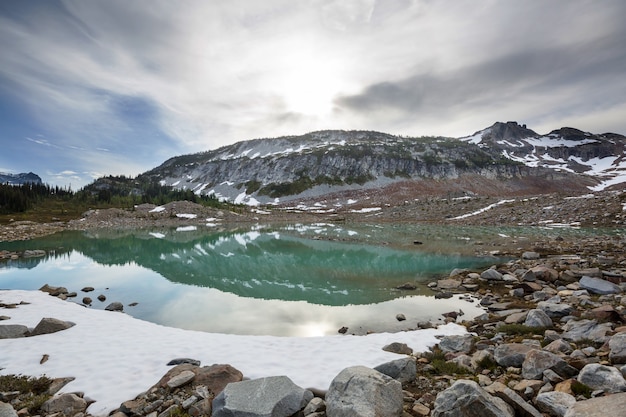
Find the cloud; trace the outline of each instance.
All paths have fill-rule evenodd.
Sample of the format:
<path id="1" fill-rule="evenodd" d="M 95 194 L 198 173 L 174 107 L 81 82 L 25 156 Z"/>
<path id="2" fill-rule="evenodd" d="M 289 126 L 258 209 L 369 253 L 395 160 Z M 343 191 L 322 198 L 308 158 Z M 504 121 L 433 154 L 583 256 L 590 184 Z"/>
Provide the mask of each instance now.
<path id="1" fill-rule="evenodd" d="M 620 18 L 626 14 L 626 3 L 616 0 L 597 3 L 578 0 L 499 2 L 480 0 L 470 2 L 440 1 L 311 0 L 298 2 L 284 0 L 211 2 L 190 0 L 180 4 L 164 0 L 87 2 L 77 0 L 6 2 L 0 7 L 0 117 L 3 128 L 0 138 L 10 152 L 19 152 L 18 143 L 28 142 L 28 151 L 55 173 L 70 167 L 74 172 L 136 173 L 150 169 L 172 156 L 214 148 L 240 140 L 302 133 L 320 129 L 370 129 L 402 134 L 465 135 L 503 119 L 521 120 L 533 128 L 581 120 L 594 126 L 590 113 L 610 124 L 603 129 L 626 132 L 626 121 L 614 116 L 625 105 L 626 87 L 625 30 Z M 36 148 L 54 149 L 60 152 L 50 156 Z M 0 156 L 1 165 L 13 165 Z"/>

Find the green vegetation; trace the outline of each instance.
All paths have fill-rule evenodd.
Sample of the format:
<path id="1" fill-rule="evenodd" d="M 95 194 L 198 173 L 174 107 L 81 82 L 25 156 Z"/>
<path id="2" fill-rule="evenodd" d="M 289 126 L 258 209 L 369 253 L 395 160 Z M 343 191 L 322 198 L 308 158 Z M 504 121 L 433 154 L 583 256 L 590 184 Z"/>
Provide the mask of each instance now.
<path id="1" fill-rule="evenodd" d="M 426 353 L 424 356 L 429 360 L 432 367 L 431 373 L 438 375 L 466 375 L 470 373 L 469 370 L 453 362 L 449 362 L 445 360 L 445 355 L 442 350 L 438 348 L 434 348 L 431 352 Z"/>
<path id="2" fill-rule="evenodd" d="M 52 382 L 52 380 L 44 375 L 38 378 L 19 375 L 0 375 L 0 392 L 12 392 L 16 391 L 20 392 L 21 408 L 27 408 L 31 415 L 36 414 L 45 401 L 52 397 L 47 392 Z"/>
<path id="3" fill-rule="evenodd" d="M 47 185 L 31 183 L 17 186 L 7 185 L 0 185 L 0 223 L 6 223 L 12 220 L 27 220 L 40 222 L 65 221 L 77 218 L 88 209 L 101 208 L 127 208 L 132 209 L 135 205 L 146 203 L 162 205 L 172 201 L 185 200 L 211 207 L 222 208 L 233 206 L 228 203 L 220 202 L 214 195 L 206 196 L 197 195 L 191 190 L 176 190 L 169 187 L 145 180 L 138 180 L 123 176 L 107 176 L 99 179 L 77 192 Z"/>
<path id="4" fill-rule="evenodd" d="M 508 335 L 518 335 L 522 336 L 527 335 L 543 335 L 548 328 L 542 327 L 535 327 L 527 326 L 520 324 L 506 324 L 497 328 L 498 332 L 507 334 Z"/>
<path id="5" fill-rule="evenodd" d="M 593 391 L 593 389 L 587 385 L 580 382 L 576 380 L 572 380 L 571 388 L 572 392 L 575 396 L 581 395 L 585 397 L 586 398 L 591 398 L 591 395 Z"/>

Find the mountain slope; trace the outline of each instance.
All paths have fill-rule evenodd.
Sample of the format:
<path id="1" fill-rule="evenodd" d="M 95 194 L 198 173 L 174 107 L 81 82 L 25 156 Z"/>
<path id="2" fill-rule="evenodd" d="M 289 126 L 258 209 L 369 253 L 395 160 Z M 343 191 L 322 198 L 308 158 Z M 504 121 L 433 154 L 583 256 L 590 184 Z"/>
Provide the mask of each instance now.
<path id="1" fill-rule="evenodd" d="M 18 185 L 28 183 L 34 183 L 38 184 L 42 183 L 41 178 L 37 175 L 31 172 L 27 173 L 21 173 L 17 174 L 5 173 L 0 173 L 0 184 Z"/>
<path id="2" fill-rule="evenodd" d="M 321 131 L 299 136 L 244 141 L 211 151 L 171 158 L 158 167 L 141 175 L 143 179 L 182 189 L 190 189 L 199 194 L 213 194 L 222 199 L 245 204 L 280 203 L 296 199 L 315 198 L 332 193 L 344 193 L 405 187 L 437 194 L 489 193 L 496 189 L 502 194 L 561 190 L 580 191 L 603 188 L 626 179 L 622 166 L 625 138 L 615 134 L 594 135 L 569 128 L 564 128 L 543 136 L 514 122 L 498 123 L 471 136 L 459 139 L 438 137 L 406 138 L 373 131 Z"/>

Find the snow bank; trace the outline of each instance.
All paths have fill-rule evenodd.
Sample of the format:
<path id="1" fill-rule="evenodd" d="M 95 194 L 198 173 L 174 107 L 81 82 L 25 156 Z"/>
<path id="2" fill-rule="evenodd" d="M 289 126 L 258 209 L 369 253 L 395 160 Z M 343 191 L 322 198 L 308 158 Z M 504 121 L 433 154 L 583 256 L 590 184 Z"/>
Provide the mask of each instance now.
<path id="1" fill-rule="evenodd" d="M 26 338 L 0 340 L 0 373 L 55 377 L 74 376 L 76 380 L 64 387 L 63 392 L 81 391 L 96 402 L 87 410 L 94 415 L 106 415 L 125 401 L 133 398 L 157 382 L 169 368 L 165 365 L 172 359 L 182 357 L 195 358 L 207 366 L 215 363 L 230 364 L 252 379 L 266 376 L 287 375 L 300 387 L 327 389 L 332 379 L 346 367 L 354 365 L 374 366 L 399 358 L 399 355 L 383 351 L 382 347 L 393 342 L 406 343 L 416 351 L 424 351 L 437 342 L 436 335 L 465 334 L 465 328 L 455 324 L 448 324 L 439 328 L 409 332 L 372 334 L 367 336 L 334 336 L 305 338 L 264 336 L 242 336 L 199 332 L 166 327 L 139 320 L 122 313 L 88 309 L 76 304 L 63 301 L 38 291 L 0 291 L 0 303 L 30 303 L 2 312 L 12 318 L 1 324 L 21 324 L 32 328 L 45 316 L 77 323 L 73 328 L 57 333 Z M 49 360 L 43 364 L 39 363 L 44 354 L 49 355 Z"/>

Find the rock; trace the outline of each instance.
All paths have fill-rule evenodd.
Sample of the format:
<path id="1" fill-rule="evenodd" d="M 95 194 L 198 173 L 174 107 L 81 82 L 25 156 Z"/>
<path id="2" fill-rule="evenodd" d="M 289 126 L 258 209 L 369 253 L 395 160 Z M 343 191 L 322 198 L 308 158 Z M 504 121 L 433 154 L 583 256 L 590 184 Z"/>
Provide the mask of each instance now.
<path id="1" fill-rule="evenodd" d="M 610 340 L 609 343 L 610 352 L 609 355 L 609 359 L 612 363 L 617 364 L 622 364 L 626 363 L 626 332 L 616 333 Z"/>
<path id="2" fill-rule="evenodd" d="M 536 260 L 540 258 L 540 254 L 536 252 L 529 251 L 522 253 L 522 259 L 529 260 Z"/>
<path id="3" fill-rule="evenodd" d="M 375 370 L 384 374 L 402 383 L 412 382 L 416 380 L 417 367 L 416 366 L 416 361 L 414 357 L 406 357 L 382 364 L 374 368 Z"/>
<path id="4" fill-rule="evenodd" d="M 594 320 L 582 319 L 584 320 L 571 320 L 565 324 L 562 328 L 563 329 L 562 338 L 568 340 L 576 342 L 587 339 L 595 340 L 601 342 L 607 341 L 606 333 L 612 330 L 611 323 L 599 323 Z"/>
<path id="5" fill-rule="evenodd" d="M 562 353 L 566 354 L 570 354 L 573 350 L 569 343 L 562 339 L 558 339 L 553 341 L 544 347 L 544 350 L 556 354 Z"/>
<path id="6" fill-rule="evenodd" d="M 105 308 L 106 311 L 110 311 L 121 312 L 123 311 L 123 304 L 119 302 L 112 302 L 106 307 Z"/>
<path id="7" fill-rule="evenodd" d="M 403 395 L 401 383 L 375 370 L 362 366 L 354 366 L 345 369 L 338 374 L 331 383 L 326 396 L 327 416 L 332 417 L 384 417 L 401 416 L 403 409 Z"/>
<path id="8" fill-rule="evenodd" d="M 243 373 L 231 366 L 226 364 L 212 364 L 214 365 L 198 368 L 196 377 L 193 382 L 194 387 L 204 386 L 216 396 L 230 383 L 243 381 Z"/>
<path id="9" fill-rule="evenodd" d="M 167 388 L 168 381 L 185 371 L 191 371 L 195 373 L 198 371 L 199 367 L 189 364 L 181 364 L 174 367 L 167 371 L 165 375 L 154 385 L 154 388 Z"/>
<path id="10" fill-rule="evenodd" d="M 338 328 L 338 333 L 343 334 L 347 333 L 348 329 L 349 328 L 344 326 L 339 329 Z"/>
<path id="11" fill-rule="evenodd" d="M 87 286 L 89 287 L 85 287 L 80 290 L 83 292 L 90 292 L 94 291 L 94 287 L 93 287 Z"/>
<path id="12" fill-rule="evenodd" d="M 485 391 L 503 400 L 515 410 L 516 416 L 533 417 L 542 417 L 541 413 L 528 403 L 518 394 L 500 382 L 496 382 L 486 387 L 485 386 Z"/>
<path id="13" fill-rule="evenodd" d="M 383 347 L 382 350 L 393 353 L 401 354 L 410 355 L 414 352 L 413 351 L 407 344 L 398 342 L 392 342 L 392 343 Z"/>
<path id="14" fill-rule="evenodd" d="M 28 335 L 29 331 L 28 327 L 22 325 L 13 324 L 9 325 L 0 325 L 0 339 L 8 339 L 19 338 L 24 337 Z"/>
<path id="15" fill-rule="evenodd" d="M 102 294 L 98 295 L 97 299 L 102 302 L 104 302 L 106 300 L 106 296 Z"/>
<path id="16" fill-rule="evenodd" d="M 75 378 L 73 377 L 66 377 L 62 378 L 57 378 L 53 379 L 46 393 L 50 395 L 53 395 L 60 391 L 61 389 L 69 383 L 75 380 Z"/>
<path id="17" fill-rule="evenodd" d="M 200 367 L 201 361 L 197 360 L 189 358 L 176 358 L 168 362 L 166 366 L 173 366 L 183 364 L 189 364 Z"/>
<path id="18" fill-rule="evenodd" d="M 18 417 L 18 415 L 14 409 L 11 405 L 3 402 L 0 402 L 0 417 Z"/>
<path id="19" fill-rule="evenodd" d="M 560 318 L 571 314 L 574 310 L 572 306 L 568 304 L 562 303 L 555 303 L 546 301 L 542 301 L 537 304 L 538 309 L 543 310 L 549 317 L 554 318 Z"/>
<path id="20" fill-rule="evenodd" d="M 37 325 L 30 334 L 30 336 L 34 336 L 53 333 L 71 328 L 76 324 L 74 323 L 53 318 L 43 318 Z"/>
<path id="21" fill-rule="evenodd" d="M 532 350 L 528 352 L 522 366 L 522 377 L 525 379 L 541 379 L 545 370 L 550 369 L 562 377 L 567 378 L 575 376 L 579 371 L 567 364 L 561 357 L 549 352 L 541 350 Z"/>
<path id="22" fill-rule="evenodd" d="M 626 409 L 626 393 L 620 393 L 607 396 L 590 399 L 589 400 L 579 401 L 568 410 L 564 417 L 596 417 L 619 416 L 623 414 Z"/>
<path id="23" fill-rule="evenodd" d="M 539 410 L 552 416 L 559 417 L 563 417 L 570 408 L 576 403 L 576 399 L 572 395 L 562 392 L 553 391 L 541 393 L 536 397 L 535 402 Z"/>
<path id="24" fill-rule="evenodd" d="M 590 293 L 603 295 L 612 294 L 619 294 L 622 292 L 619 286 L 608 281 L 604 280 L 600 278 L 595 278 L 587 276 L 583 276 L 580 280 L 579 283 L 582 288 L 588 290 Z"/>
<path id="25" fill-rule="evenodd" d="M 404 314 L 400 313 L 396 315 L 396 320 L 399 321 L 404 321 L 406 320 L 406 316 Z"/>
<path id="26" fill-rule="evenodd" d="M 408 282 L 396 287 L 396 289 L 403 290 L 413 290 L 417 289 L 417 286 L 411 283 Z"/>
<path id="27" fill-rule="evenodd" d="M 312 393 L 297 386 L 287 376 L 277 376 L 252 380 L 230 383 L 224 389 L 213 401 L 213 410 L 212 417 L 235 417 L 239 416 L 254 417 L 286 417 L 291 416 L 303 409 L 313 397 Z"/>
<path id="28" fill-rule="evenodd" d="M 557 280 L 559 276 L 558 272 L 552 268 L 543 265 L 539 265 L 531 268 L 530 269 L 534 274 L 536 278 L 549 282 L 553 282 Z"/>
<path id="29" fill-rule="evenodd" d="M 547 328 L 553 326 L 552 320 L 549 316 L 544 310 L 538 309 L 533 309 L 528 312 L 524 325 L 530 327 Z"/>
<path id="30" fill-rule="evenodd" d="M 535 348 L 526 344 L 514 343 L 510 343 L 506 344 L 502 344 L 496 347 L 494 351 L 494 359 L 498 365 L 505 367 L 514 367 L 518 368 L 521 367 L 527 354 Z"/>
<path id="31" fill-rule="evenodd" d="M 43 285 L 39 290 L 43 292 L 46 292 L 53 296 L 58 296 L 62 294 L 67 294 L 68 292 L 67 288 L 63 287 L 54 287 L 47 284 Z"/>
<path id="32" fill-rule="evenodd" d="M 185 370 L 173 377 L 167 381 L 167 385 L 170 389 L 174 389 L 182 386 L 190 382 L 196 375 L 193 371 L 189 370 Z"/>
<path id="33" fill-rule="evenodd" d="M 315 398 L 311 399 L 304 409 L 303 412 L 304 416 L 307 416 L 314 413 L 323 412 L 326 410 L 326 404 L 323 399 L 322 399 L 318 397 L 313 397 Z"/>
<path id="34" fill-rule="evenodd" d="M 452 352 L 456 353 L 459 352 L 466 353 L 470 353 L 474 346 L 474 337 L 470 333 L 465 335 L 459 335 L 447 336 L 441 339 L 439 343 L 440 349 L 444 352 Z"/>
<path id="35" fill-rule="evenodd" d="M 587 385 L 595 390 L 602 390 L 609 393 L 613 393 L 626 391 L 626 381 L 619 370 L 614 367 L 597 364 L 593 364 L 585 365 L 578 375 L 577 380 L 582 383 Z"/>
<path id="36" fill-rule="evenodd" d="M 459 380 L 449 388 L 439 393 L 435 399 L 432 417 L 459 417 L 470 416 L 493 417 L 514 417 L 515 413 L 514 409 L 502 399 L 493 396 L 488 393 L 475 382 L 468 380 Z"/>
<path id="37" fill-rule="evenodd" d="M 63 394 L 54 397 L 46 401 L 41 407 L 43 411 L 49 414 L 58 413 L 62 413 L 68 416 L 72 416 L 78 413 L 81 413 L 85 411 L 88 405 L 85 399 L 81 398 L 75 394 L 71 393 L 67 394 Z"/>
<path id="38" fill-rule="evenodd" d="M 430 408 L 425 405 L 419 403 L 415 403 L 412 408 L 412 410 L 416 415 L 425 417 L 429 415 L 430 413 Z"/>
<path id="39" fill-rule="evenodd" d="M 82 299 L 82 303 L 85 305 L 91 305 L 93 300 L 89 297 L 85 297 Z"/>
<path id="40" fill-rule="evenodd" d="M 460 287 L 462 283 L 461 281 L 454 279 L 444 279 L 442 280 L 438 280 L 437 283 L 437 287 L 438 289 L 447 290 L 456 289 Z"/>
<path id="41" fill-rule="evenodd" d="M 495 269 L 491 268 L 484 271 L 479 276 L 483 279 L 491 281 L 502 281 L 503 279 L 503 275 Z"/>
<path id="42" fill-rule="evenodd" d="M 46 252 L 47 251 L 35 249 L 37 250 L 26 250 L 22 253 L 22 257 L 24 258 L 41 257 L 46 255 Z"/>

